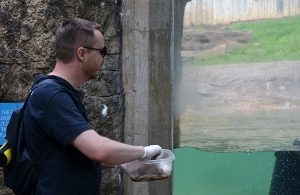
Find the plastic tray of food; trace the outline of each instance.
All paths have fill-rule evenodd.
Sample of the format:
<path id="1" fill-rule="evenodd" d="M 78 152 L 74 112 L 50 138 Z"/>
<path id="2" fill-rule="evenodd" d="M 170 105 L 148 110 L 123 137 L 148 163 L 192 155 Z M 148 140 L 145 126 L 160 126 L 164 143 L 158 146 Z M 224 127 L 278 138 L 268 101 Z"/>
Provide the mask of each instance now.
<path id="1" fill-rule="evenodd" d="M 172 151 L 166 149 L 162 149 L 162 151 L 160 155 L 154 160 L 148 160 L 142 161 L 138 160 L 123 164 L 121 166 L 124 171 L 128 174 L 131 179 L 132 180 L 136 182 L 148 181 L 166 179 L 171 175 L 173 165 L 173 161 L 175 157 Z"/>

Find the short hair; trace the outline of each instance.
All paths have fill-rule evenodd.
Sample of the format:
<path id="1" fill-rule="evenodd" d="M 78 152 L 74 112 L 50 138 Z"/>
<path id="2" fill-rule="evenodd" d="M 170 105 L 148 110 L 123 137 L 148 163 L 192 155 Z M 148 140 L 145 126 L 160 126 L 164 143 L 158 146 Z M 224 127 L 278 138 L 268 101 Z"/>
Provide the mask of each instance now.
<path id="1" fill-rule="evenodd" d="M 66 63 L 70 62 L 73 58 L 78 47 L 83 46 L 91 46 L 94 40 L 94 30 L 99 30 L 100 32 L 100 25 L 97 23 L 83 19 L 79 18 L 72 18 L 62 23 L 59 27 L 56 32 L 55 40 L 56 54 L 56 59 L 62 61 Z"/>

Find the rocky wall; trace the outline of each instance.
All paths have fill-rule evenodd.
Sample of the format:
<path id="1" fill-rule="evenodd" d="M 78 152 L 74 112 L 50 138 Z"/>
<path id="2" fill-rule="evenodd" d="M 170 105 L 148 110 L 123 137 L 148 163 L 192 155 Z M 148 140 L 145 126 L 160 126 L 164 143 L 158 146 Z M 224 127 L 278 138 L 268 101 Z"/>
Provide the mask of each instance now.
<path id="1" fill-rule="evenodd" d="M 121 43 L 121 29 L 120 20 L 121 0 L 4 0 L 0 0 L 0 6 L 0 102 L 7 101 L 24 101 L 35 75 L 41 73 L 47 73 L 51 71 L 55 64 L 54 43 L 54 36 L 57 26 L 64 20 L 71 17 L 79 17 L 95 21 L 101 24 L 101 25 L 108 51 L 111 55 L 107 56 L 104 64 L 96 79 L 89 82 L 80 88 L 85 92 L 84 104 L 86 108 L 93 127 L 101 134 L 120 141 L 122 140 L 121 130 L 122 131 L 124 110 L 120 55 Z M 119 194 L 121 182 L 120 177 L 120 173 L 118 169 L 112 169 L 108 171 L 104 171 L 102 183 L 102 194 Z M 101 110 L 105 104 L 108 108 L 108 116 L 101 116 Z M 2 185 L 0 188 L 0 195 L 12 194 Z M 0 186 L 3 181 L 1 173 Z"/>

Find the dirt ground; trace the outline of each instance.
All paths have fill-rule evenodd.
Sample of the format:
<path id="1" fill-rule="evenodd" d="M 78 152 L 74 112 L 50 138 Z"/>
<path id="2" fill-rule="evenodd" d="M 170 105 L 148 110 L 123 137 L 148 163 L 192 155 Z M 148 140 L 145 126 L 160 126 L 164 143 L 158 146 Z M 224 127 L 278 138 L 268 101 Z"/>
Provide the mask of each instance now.
<path id="1" fill-rule="evenodd" d="M 234 47 L 242 46 L 248 43 L 251 39 L 251 33 L 242 31 L 231 31 L 228 27 L 223 25 L 217 26 L 202 26 L 200 30 L 192 29 L 185 29 L 183 33 L 182 44 L 182 56 L 190 56 L 202 54 L 213 53 L 220 54 L 225 53 L 227 49 Z"/>

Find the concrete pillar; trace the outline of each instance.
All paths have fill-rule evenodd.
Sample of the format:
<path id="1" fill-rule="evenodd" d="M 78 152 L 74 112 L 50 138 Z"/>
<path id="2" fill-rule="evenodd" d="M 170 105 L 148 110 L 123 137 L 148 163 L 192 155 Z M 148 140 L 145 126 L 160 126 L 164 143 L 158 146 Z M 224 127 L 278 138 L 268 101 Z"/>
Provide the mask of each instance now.
<path id="1" fill-rule="evenodd" d="M 141 1 L 131 0 L 127 0 L 123 2 L 123 17 L 122 15 L 123 30 L 122 41 L 123 39 L 122 54 L 123 76 L 125 95 L 125 105 L 126 109 L 125 113 L 124 138 L 125 143 L 137 145 L 143 145 L 158 144 L 165 148 L 172 149 L 173 144 L 172 131 L 172 88 L 173 72 L 171 59 L 172 43 L 172 26 L 173 0 L 145 0 Z M 165 195 L 172 194 L 172 178 L 166 180 L 147 182 L 133 182 L 124 174 L 124 195 Z"/>

